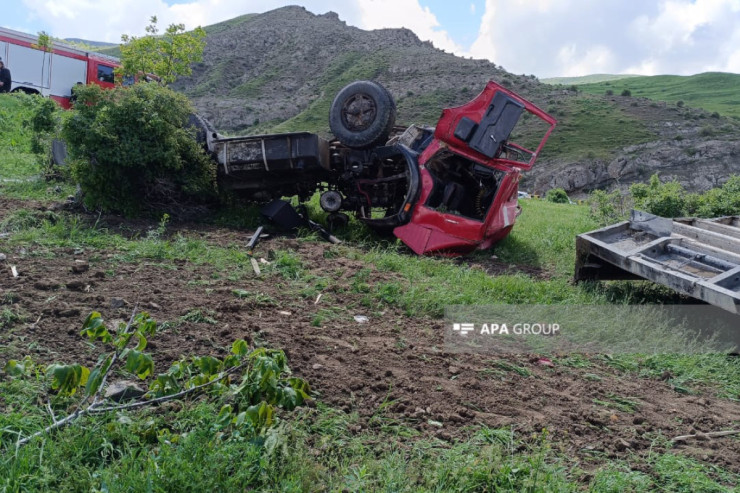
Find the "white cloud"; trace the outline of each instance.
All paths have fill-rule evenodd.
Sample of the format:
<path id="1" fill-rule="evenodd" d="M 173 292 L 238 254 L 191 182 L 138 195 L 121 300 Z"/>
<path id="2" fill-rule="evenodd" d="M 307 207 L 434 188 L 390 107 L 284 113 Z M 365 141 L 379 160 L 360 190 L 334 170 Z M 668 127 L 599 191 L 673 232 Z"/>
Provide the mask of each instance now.
<path id="1" fill-rule="evenodd" d="M 471 3 L 470 6 L 470 11 L 472 15 L 475 15 L 476 13 L 476 5 L 473 3 Z"/>
<path id="2" fill-rule="evenodd" d="M 397 28 L 405 27 L 413 31 L 420 39 L 432 42 L 435 47 L 460 54 L 464 52 L 464 48 L 454 41 L 446 31 L 442 29 L 439 21 L 428 7 L 422 7 L 417 0 L 355 0 L 359 8 L 360 14 L 358 26 L 364 29 Z"/>
<path id="3" fill-rule="evenodd" d="M 561 47 L 557 55 L 557 60 L 565 70 L 561 76 L 577 76 L 587 74 L 609 73 L 615 70 L 614 60 L 614 56 L 608 47 L 601 45 L 590 46 L 585 49 L 580 49 L 574 44 Z"/>
<path id="4" fill-rule="evenodd" d="M 712 70 L 739 71 L 740 65 L 740 0 L 660 0 L 652 2 L 612 0 L 510 0 L 506 2 L 488 0 L 479 34 L 470 51 L 474 56 L 489 59 L 516 73 L 534 73 L 540 76 L 584 75 L 599 72 L 634 73 L 654 74 L 661 73 L 690 74 Z"/>
<path id="5" fill-rule="evenodd" d="M 118 42 L 122 34 L 142 35 L 151 16 L 156 15 L 158 19 L 158 25 L 163 28 L 172 23 L 184 23 L 187 29 L 212 24 L 246 14 L 263 12 L 288 5 L 295 5 L 297 1 L 285 0 L 193 0 L 187 3 L 169 5 L 161 0 L 23 0 L 24 5 L 32 19 L 41 21 L 49 33 L 57 37 L 77 37 L 99 41 Z M 307 0 L 299 2 L 312 12 L 322 14 L 331 10 L 337 10 L 343 18 L 354 24 L 358 21 L 357 8 L 353 0 L 339 6 L 331 0 Z"/>

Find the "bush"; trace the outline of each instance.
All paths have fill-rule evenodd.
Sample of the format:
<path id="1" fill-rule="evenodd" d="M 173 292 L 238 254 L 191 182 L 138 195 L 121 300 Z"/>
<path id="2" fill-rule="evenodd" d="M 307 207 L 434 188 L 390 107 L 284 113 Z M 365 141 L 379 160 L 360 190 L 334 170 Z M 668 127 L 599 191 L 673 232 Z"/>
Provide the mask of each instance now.
<path id="1" fill-rule="evenodd" d="M 561 188 L 556 188 L 548 190 L 545 196 L 546 200 L 550 202 L 559 203 L 569 203 L 570 201 L 566 192 Z"/>
<path id="2" fill-rule="evenodd" d="M 215 167 L 194 138 L 194 131 L 186 127 L 189 114 L 193 111 L 187 98 L 161 86 L 141 83 L 129 88 L 103 90 L 94 84 L 77 89 L 78 100 L 73 115 L 64 123 L 63 132 L 72 161 L 72 173 L 83 191 L 85 205 L 107 211 L 135 214 L 147 209 L 173 210 L 194 201 L 201 202 L 215 193 Z"/>
<path id="3" fill-rule="evenodd" d="M 621 96 L 630 97 L 632 94 L 630 90 L 628 89 L 624 89 L 621 94 Z"/>
<path id="4" fill-rule="evenodd" d="M 612 96 L 614 95 L 614 91 L 611 89 L 607 89 L 609 90 L 606 90 L 605 94 L 608 96 Z"/>
<path id="5" fill-rule="evenodd" d="M 625 219 L 630 208 L 631 204 L 631 197 L 627 194 L 623 195 L 618 189 L 608 193 L 602 190 L 595 190 L 589 195 L 588 202 L 590 209 L 590 215 L 603 226 L 617 222 Z"/>
<path id="6" fill-rule="evenodd" d="M 633 198 L 636 208 L 660 216 L 670 218 L 686 215 L 687 208 L 686 193 L 681 184 L 676 181 L 661 183 L 657 173 L 650 178 L 649 184 L 639 183 L 633 184 L 630 188 L 630 192 Z"/>

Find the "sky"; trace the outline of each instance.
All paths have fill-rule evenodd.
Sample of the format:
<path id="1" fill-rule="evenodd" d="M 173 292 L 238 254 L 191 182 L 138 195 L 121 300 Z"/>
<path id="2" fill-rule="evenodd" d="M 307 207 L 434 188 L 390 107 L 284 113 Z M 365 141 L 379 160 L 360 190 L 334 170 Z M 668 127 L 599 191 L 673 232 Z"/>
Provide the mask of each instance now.
<path id="1" fill-rule="evenodd" d="M 209 25 L 247 13 L 259 13 L 283 6 L 299 4 L 316 14 L 334 11 L 350 25 L 365 29 L 407 27 L 423 40 L 431 41 L 436 47 L 461 56 L 489 60 L 515 74 L 533 74 L 539 77 L 577 76 L 601 73 L 652 75 L 663 74 L 688 75 L 709 71 L 740 72 L 740 0 L 338 0 L 0 0 L 0 26 L 31 33 L 45 31 L 55 37 L 70 37 L 119 43 L 121 34 L 142 35 L 150 17 L 156 14 L 161 28 L 173 23 L 183 23 L 188 28 Z"/>

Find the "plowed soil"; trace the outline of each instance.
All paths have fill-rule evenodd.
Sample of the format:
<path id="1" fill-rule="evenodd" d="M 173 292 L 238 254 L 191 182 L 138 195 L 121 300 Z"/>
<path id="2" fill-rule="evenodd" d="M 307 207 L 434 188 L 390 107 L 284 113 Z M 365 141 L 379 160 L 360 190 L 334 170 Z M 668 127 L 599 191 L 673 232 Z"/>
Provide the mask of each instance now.
<path id="1" fill-rule="evenodd" d="M 401 310 L 389 309 L 381 313 L 364 313 L 360 295 L 344 288 L 322 293 L 321 298 L 300 296 L 281 275 L 265 273 L 232 281 L 213 266 L 158 260 L 128 263 L 116 255 L 121 252 L 77 249 L 12 248 L 0 238 L 0 252 L 8 257 L 0 266 L 0 300 L 12 298 L 12 309 L 25 317 L 0 335 L 0 368 L 7 359 L 30 355 L 40 361 L 84 362 L 94 364 L 99 351 L 78 335 L 84 318 L 95 309 L 110 321 L 127 321 L 135 306 L 150 313 L 159 322 L 180 321 L 161 331 L 149 346 L 159 371 L 164 371 L 172 360 L 192 354 L 223 356 L 236 338 L 285 350 L 294 373 L 309 380 L 320 402 L 360 415 L 363 428 L 385 420 L 395 420 L 446 440 L 465 436 L 473 425 L 510 426 L 524 436 L 547 429 L 554 443 L 564 453 L 596 464 L 612 458 L 660 451 L 660 437 L 668 438 L 689 433 L 736 429 L 740 420 L 740 403 L 712 397 L 712 391 L 697 395 L 678 394 L 666 381 L 641 378 L 620 371 L 593 357 L 588 368 L 543 364 L 536 355 L 509 356 L 503 360 L 527 371 L 506 371 L 506 366 L 481 356 L 444 353 L 442 320 L 405 316 Z M 348 285 L 360 269 L 371 269 L 368 284 L 391 281 L 396 274 L 376 271 L 373 266 L 340 255 L 325 259 L 328 244 L 276 237 L 260 243 L 254 257 L 268 259 L 270 250 L 294 250 L 308 270 L 327 276 L 327 270 L 337 277 L 336 286 Z M 740 473 L 740 439 L 727 438 L 688 441 L 674 450 Z M 205 239 L 212 245 L 246 244 L 250 233 L 198 225 L 177 226 L 180 235 Z M 156 225 L 101 218 L 113 230 L 139 235 Z M 43 206 L 0 199 L 0 220 L 13 209 Z M 216 323 L 181 321 L 193 309 L 209 315 Z M 634 402 L 633 411 L 602 405 L 616 397 Z M 493 275 L 511 269 L 493 261 L 480 267 Z M 521 266 L 517 271 L 543 278 L 549 274 Z M 335 314 L 316 322 L 320 310 L 334 309 Z M 233 290 L 244 290 L 261 295 L 239 298 Z M 367 315 L 370 321 L 358 324 L 353 315 Z M 16 266 L 19 277 L 12 277 L 10 266 Z"/>

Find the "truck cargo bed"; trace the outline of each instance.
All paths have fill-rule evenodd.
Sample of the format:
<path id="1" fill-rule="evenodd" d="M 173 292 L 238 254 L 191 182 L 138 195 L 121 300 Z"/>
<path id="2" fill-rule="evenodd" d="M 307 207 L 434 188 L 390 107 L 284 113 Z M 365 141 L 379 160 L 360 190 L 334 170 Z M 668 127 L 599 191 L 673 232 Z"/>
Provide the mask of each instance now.
<path id="1" fill-rule="evenodd" d="M 647 279 L 736 314 L 740 314 L 740 218 L 736 216 L 711 219 L 686 218 L 671 220 L 633 210 L 630 220 L 577 236 L 576 244 L 577 254 L 575 276 L 576 281 L 592 279 L 601 280 Z"/>

